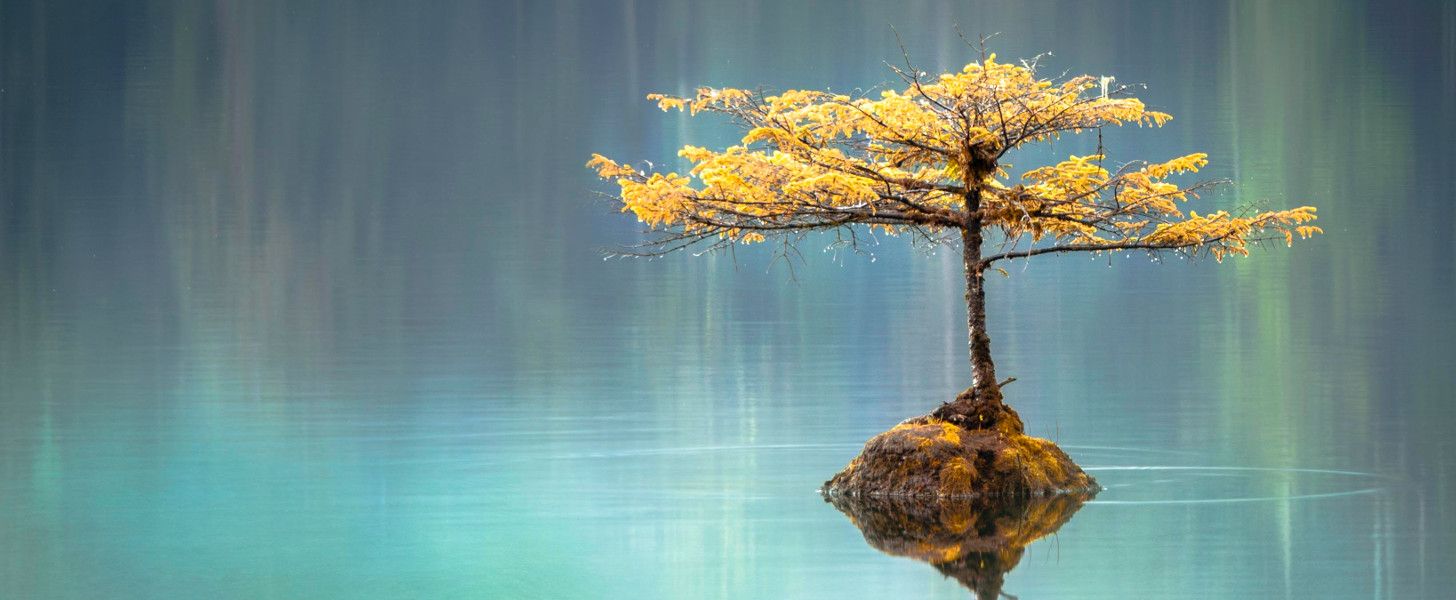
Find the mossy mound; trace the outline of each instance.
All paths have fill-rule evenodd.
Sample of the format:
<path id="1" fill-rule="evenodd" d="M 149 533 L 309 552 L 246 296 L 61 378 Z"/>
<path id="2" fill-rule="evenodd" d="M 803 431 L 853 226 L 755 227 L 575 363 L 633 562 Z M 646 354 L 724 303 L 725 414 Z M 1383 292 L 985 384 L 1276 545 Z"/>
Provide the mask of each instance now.
<path id="1" fill-rule="evenodd" d="M 1025 435 L 1014 411 L 999 402 L 989 407 L 959 401 L 947 404 L 930 415 L 909 419 L 867 441 L 862 453 L 824 485 L 826 495 L 915 498 L 1022 497 L 1098 490 L 1097 483 L 1070 459 L 1067 454 L 1050 441 Z"/>
<path id="2" fill-rule="evenodd" d="M 932 564 L 945 576 L 956 580 L 982 598 L 999 598 L 1005 574 L 1017 565 L 1026 547 L 1034 541 L 1057 531 L 1095 492 L 1073 493 L 1037 497 L 1001 498 L 986 496 L 967 499 L 946 498 L 924 499 L 875 497 L 826 496 L 826 500 L 848 516 L 872 547 L 891 555 L 907 557 Z"/>

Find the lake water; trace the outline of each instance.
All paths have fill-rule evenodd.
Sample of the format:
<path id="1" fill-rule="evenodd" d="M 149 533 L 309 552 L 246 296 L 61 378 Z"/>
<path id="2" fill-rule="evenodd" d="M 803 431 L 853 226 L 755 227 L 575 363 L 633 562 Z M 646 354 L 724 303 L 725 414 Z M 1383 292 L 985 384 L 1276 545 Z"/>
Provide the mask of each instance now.
<path id="1" fill-rule="evenodd" d="M 1051 66 L 1149 84 L 1144 99 L 1176 117 L 1165 129 L 1107 132 L 1114 160 L 1208 151 L 1211 175 L 1239 181 L 1201 206 L 1318 204 L 1325 237 L 1224 264 L 1151 264 L 1145 257 L 1055 258 L 1017 265 L 989 287 L 992 349 L 1030 432 L 1056 440 L 1108 488 L 1056 532 L 1026 548 L 1003 590 L 1020 598 L 1449 598 L 1456 586 L 1456 197 L 1456 7 L 1442 2 L 899 2 L 871 8 L 827 2 L 216 2 L 6 2 L 0 16 L 0 598 L 798 598 L 965 597 L 969 592 L 928 564 L 882 553 L 815 491 L 875 432 L 933 407 L 967 385 L 959 264 L 954 252 L 923 256 L 888 238 L 869 256 L 835 256 L 812 238 L 792 273 L 762 248 L 721 256 L 603 262 L 599 249 L 640 239 L 637 225 L 592 195 L 605 190 L 582 165 L 592 152 L 670 162 L 677 145 L 730 142 L 726 123 L 662 114 L 640 98 L 649 91 L 684 92 L 698 84 L 849 89 L 885 81 L 900 53 L 890 25 L 926 70 L 957 68 L 972 57 L 951 26 L 988 34 L 1003 58 L 1052 51 Z M 1068 139 L 1012 163 L 1089 151 L 1088 140 Z"/>

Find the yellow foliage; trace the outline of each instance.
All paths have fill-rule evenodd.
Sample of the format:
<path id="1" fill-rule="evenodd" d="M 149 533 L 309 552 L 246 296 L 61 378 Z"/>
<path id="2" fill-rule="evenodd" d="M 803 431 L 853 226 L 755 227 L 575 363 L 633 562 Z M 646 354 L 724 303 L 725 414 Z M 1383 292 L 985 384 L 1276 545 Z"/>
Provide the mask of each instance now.
<path id="1" fill-rule="evenodd" d="M 1039 76 L 1033 65 L 997 62 L 994 53 L 955 72 L 931 76 L 901 72 L 907 86 L 861 97 L 810 90 L 790 90 L 771 95 L 742 89 L 702 87 L 689 97 L 649 94 L 660 109 L 728 114 L 745 127 L 738 144 L 719 150 L 684 145 L 678 155 L 692 165 L 687 174 L 641 172 L 596 154 L 588 164 L 600 176 L 618 183 L 621 207 L 674 242 L 708 240 L 751 243 L 784 233 L 864 224 L 890 235 L 912 227 L 924 231 L 977 227 L 997 229 L 1009 244 L 1025 236 L 1033 246 L 987 257 L 983 263 L 1050 252 L 1132 249 L 1206 251 L 1217 259 L 1247 253 L 1246 244 L 1269 236 L 1289 242 L 1319 233 L 1313 207 L 1255 213 L 1183 214 L 1181 206 L 1209 184 L 1182 185 L 1169 179 L 1207 166 L 1207 154 L 1192 153 L 1159 163 L 1128 163 L 1109 170 L 1104 155 L 1074 156 L 1055 164 L 1029 169 L 1014 183 L 1002 158 L 1020 146 L 1113 125 L 1162 126 L 1172 116 L 1147 109 L 1142 101 L 1102 87 L 1101 78 L 1087 74 L 1055 80 Z"/>

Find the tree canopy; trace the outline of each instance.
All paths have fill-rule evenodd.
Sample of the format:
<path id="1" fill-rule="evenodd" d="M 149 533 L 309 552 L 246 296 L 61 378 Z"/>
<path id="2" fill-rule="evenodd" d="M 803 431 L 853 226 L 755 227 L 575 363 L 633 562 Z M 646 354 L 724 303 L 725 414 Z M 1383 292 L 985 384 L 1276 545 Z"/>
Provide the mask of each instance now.
<path id="1" fill-rule="evenodd" d="M 1220 181 L 1177 182 L 1207 165 L 1207 155 L 1197 152 L 1159 162 L 1131 161 L 1109 168 L 1103 154 L 1076 156 L 1012 176 L 1001 161 L 1009 152 L 1026 145 L 1109 126 L 1162 127 L 1172 116 L 1149 109 L 1123 86 L 1109 87 L 1110 79 L 1086 75 L 1046 79 L 1038 74 L 1036 60 L 1006 64 L 986 54 L 959 71 L 932 77 L 911 68 L 892 68 L 905 86 L 870 96 L 795 89 L 775 94 L 742 89 L 703 87 L 692 98 L 649 94 L 662 110 L 727 114 L 744 129 L 740 143 L 721 150 L 685 145 L 678 154 L 693 164 L 687 173 L 646 171 L 596 154 L 587 165 L 620 186 L 616 201 L 659 234 L 648 243 L 653 254 L 700 245 L 719 247 L 811 231 L 863 225 L 888 233 L 916 233 L 939 242 L 949 230 L 960 230 L 988 228 L 1000 233 L 999 248 L 977 256 L 976 270 L 1002 260 L 1056 252 L 1130 250 L 1206 253 L 1217 259 L 1246 254 L 1248 244 L 1268 238 L 1291 242 L 1320 232 L 1312 205 L 1283 210 L 1183 211 L 1186 202 Z"/>

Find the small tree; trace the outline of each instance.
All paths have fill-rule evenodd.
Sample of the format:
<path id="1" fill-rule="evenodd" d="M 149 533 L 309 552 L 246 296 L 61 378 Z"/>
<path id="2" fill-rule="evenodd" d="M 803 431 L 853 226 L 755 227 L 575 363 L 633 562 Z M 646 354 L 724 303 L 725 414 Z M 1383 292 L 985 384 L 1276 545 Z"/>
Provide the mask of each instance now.
<path id="1" fill-rule="evenodd" d="M 1131 251 L 1213 256 L 1247 255 L 1247 244 L 1270 238 L 1290 242 L 1319 233 L 1314 206 L 1275 211 L 1183 212 L 1181 204 L 1221 181 L 1175 184 L 1174 175 L 1196 172 L 1208 162 L 1201 152 L 1162 162 L 1133 161 L 1107 169 L 1102 151 L 1026 171 L 1014 180 L 1002 161 L 1017 148 L 1111 125 L 1162 126 L 1172 116 L 1150 110 L 1110 79 L 1087 75 L 1059 78 L 1039 77 L 1035 60 L 1009 65 L 982 51 L 980 59 L 958 71 L 931 78 L 912 68 L 892 68 L 906 88 L 881 92 L 877 98 L 796 89 L 773 95 L 741 89 L 701 87 L 692 98 L 651 94 L 660 108 L 727 114 L 746 131 L 739 144 L 719 151 L 687 145 L 678 154 L 694 164 L 689 174 L 646 172 L 596 154 L 587 165 L 621 186 L 615 199 L 659 235 L 643 247 L 648 255 L 695 247 L 719 248 L 776 238 L 790 245 L 809 231 L 849 229 L 859 226 L 937 243 L 960 241 L 965 272 L 972 385 L 955 403 L 961 416 L 976 414 L 984 427 L 1005 412 L 986 333 L 984 277 L 999 263 L 1053 253 Z"/>

